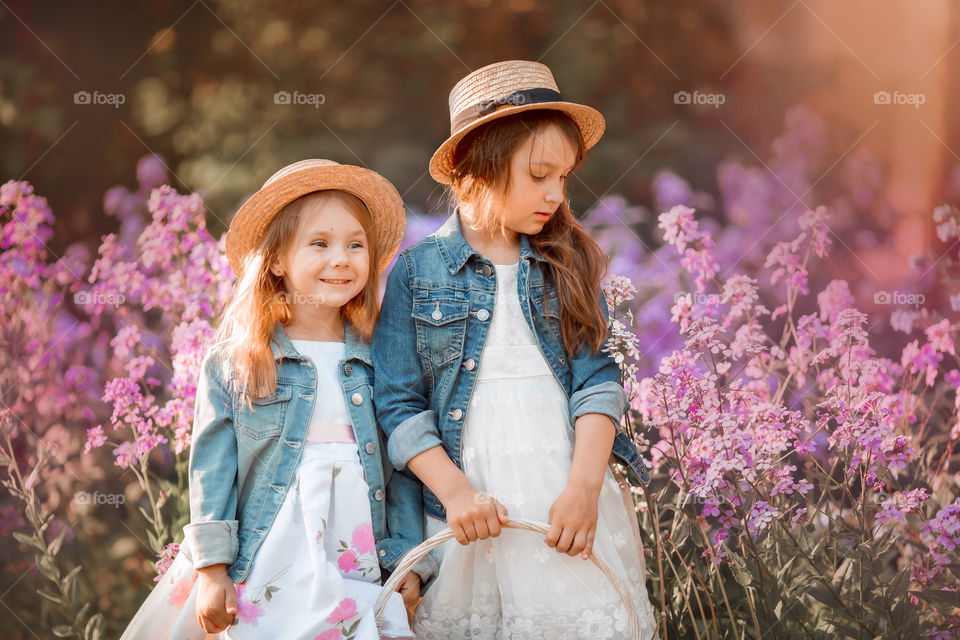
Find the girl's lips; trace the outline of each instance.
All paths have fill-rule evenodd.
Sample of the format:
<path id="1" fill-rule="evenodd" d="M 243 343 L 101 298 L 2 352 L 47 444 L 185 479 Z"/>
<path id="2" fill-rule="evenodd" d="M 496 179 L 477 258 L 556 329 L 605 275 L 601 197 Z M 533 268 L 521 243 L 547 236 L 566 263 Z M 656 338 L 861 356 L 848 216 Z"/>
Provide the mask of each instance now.
<path id="1" fill-rule="evenodd" d="M 542 218 L 546 219 L 550 218 L 552 214 L 551 213 L 543 212 L 535 212 L 535 215 Z"/>
<path id="2" fill-rule="evenodd" d="M 344 279 L 322 279 L 320 280 L 326 284 L 335 285 L 344 285 L 348 284 L 352 282 L 352 280 Z"/>

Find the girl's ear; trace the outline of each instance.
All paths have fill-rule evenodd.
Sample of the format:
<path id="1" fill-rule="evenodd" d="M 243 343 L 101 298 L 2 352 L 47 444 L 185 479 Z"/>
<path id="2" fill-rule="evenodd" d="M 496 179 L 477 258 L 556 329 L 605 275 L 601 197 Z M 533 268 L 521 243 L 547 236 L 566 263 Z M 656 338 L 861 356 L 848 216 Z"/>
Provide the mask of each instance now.
<path id="1" fill-rule="evenodd" d="M 282 277 L 284 271 L 283 266 L 280 261 L 279 256 L 274 256 L 270 263 L 269 268 L 272 273 L 278 277 Z"/>

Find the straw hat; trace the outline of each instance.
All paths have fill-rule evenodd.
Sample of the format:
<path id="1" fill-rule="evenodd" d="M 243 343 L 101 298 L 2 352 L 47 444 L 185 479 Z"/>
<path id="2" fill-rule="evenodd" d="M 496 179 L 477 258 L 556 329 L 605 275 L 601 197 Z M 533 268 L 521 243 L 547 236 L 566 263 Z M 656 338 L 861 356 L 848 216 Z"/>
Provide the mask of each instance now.
<path id="1" fill-rule="evenodd" d="M 241 206 L 231 223 L 226 239 L 226 255 L 233 271 L 239 276 L 244 258 L 259 241 L 268 225 L 284 207 L 303 195 L 322 190 L 341 190 L 360 198 L 370 211 L 375 226 L 380 259 L 377 270 L 383 271 L 397 253 L 405 233 L 406 219 L 402 198 L 394 186 L 382 176 L 371 170 L 323 159 L 309 159 L 296 162 L 281 169 L 268 179 L 264 185 Z"/>
<path id="2" fill-rule="evenodd" d="M 567 113 L 578 125 L 587 148 L 591 147 L 600 139 L 605 127 L 604 117 L 596 110 L 587 106 L 564 101 L 549 68 L 538 62 L 513 60 L 491 64 L 472 72 L 456 84 L 450 94 L 451 136 L 440 146 L 431 159 L 429 169 L 434 179 L 443 184 L 450 184 L 454 149 L 467 133 L 492 120 L 524 111 L 536 109 L 551 109 Z"/>

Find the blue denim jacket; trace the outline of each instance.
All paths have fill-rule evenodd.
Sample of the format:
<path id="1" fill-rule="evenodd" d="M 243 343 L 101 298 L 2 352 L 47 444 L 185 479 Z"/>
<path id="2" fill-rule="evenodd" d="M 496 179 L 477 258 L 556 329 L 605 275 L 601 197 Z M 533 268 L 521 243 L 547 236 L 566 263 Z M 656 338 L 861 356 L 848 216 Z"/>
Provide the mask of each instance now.
<path id="1" fill-rule="evenodd" d="M 474 250 L 463 237 L 457 212 L 452 215 L 435 233 L 401 253 L 388 278 L 380 315 L 371 343 L 374 364 L 377 419 L 388 437 L 388 456 L 397 469 L 404 469 L 409 459 L 440 444 L 461 469 L 462 429 L 469 406 L 496 294 L 496 275 L 492 263 Z M 545 259 L 531 247 L 527 236 L 522 235 L 517 285 L 524 317 L 538 339 L 539 347 L 568 398 L 571 421 L 587 413 L 607 414 L 618 426 L 628 403 L 617 364 L 607 353 L 592 353 L 586 345 L 573 354 L 567 354 L 562 342 L 556 286 L 543 276 Z M 648 470 L 630 439 L 618 428 L 611 453 L 645 482 L 649 482 Z M 433 493 L 424 486 L 424 508 L 429 515 L 445 520 L 445 509 Z"/>
<path id="2" fill-rule="evenodd" d="M 311 360 L 297 351 L 279 324 L 270 345 L 277 365 L 276 394 L 253 402 L 253 411 L 240 400 L 232 373 L 210 354 L 205 358 L 196 395 L 195 414 L 189 464 L 191 523 L 184 528 L 184 549 L 196 568 L 222 563 L 229 565 L 228 575 L 235 583 L 244 581 L 257 550 L 269 530 L 291 484 L 299 460 L 316 399 L 316 371 Z M 388 460 L 376 422 L 372 398 L 372 370 L 369 348 L 347 323 L 345 357 L 339 364 L 340 381 L 351 418 L 366 481 L 379 563 L 390 572 L 404 553 L 423 540 L 421 483 L 406 472 L 395 472 Z M 434 573 L 437 565 L 430 556 L 414 568 L 425 580 Z"/>

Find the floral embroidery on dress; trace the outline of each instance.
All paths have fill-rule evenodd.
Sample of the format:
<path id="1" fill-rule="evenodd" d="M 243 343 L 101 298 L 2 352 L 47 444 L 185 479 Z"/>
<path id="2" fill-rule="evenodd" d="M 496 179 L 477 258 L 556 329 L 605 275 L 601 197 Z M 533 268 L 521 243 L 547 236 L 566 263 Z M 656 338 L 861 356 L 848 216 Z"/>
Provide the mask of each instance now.
<path id="1" fill-rule="evenodd" d="M 243 582 L 237 585 L 238 607 L 238 611 L 237 615 L 239 623 L 247 623 L 254 627 L 258 625 L 258 620 L 264 613 L 263 608 L 258 604 L 260 600 L 252 601 L 244 597 L 245 586 Z"/>
<path id="2" fill-rule="evenodd" d="M 353 547 L 359 554 L 374 553 L 376 548 L 371 522 L 365 522 L 358 525 L 353 531 L 352 538 Z"/>
<path id="3" fill-rule="evenodd" d="M 168 601 L 168 604 L 178 609 L 182 609 L 191 592 L 193 586 L 198 576 L 197 571 L 191 571 L 178 580 L 171 591 Z"/>

